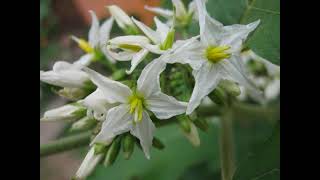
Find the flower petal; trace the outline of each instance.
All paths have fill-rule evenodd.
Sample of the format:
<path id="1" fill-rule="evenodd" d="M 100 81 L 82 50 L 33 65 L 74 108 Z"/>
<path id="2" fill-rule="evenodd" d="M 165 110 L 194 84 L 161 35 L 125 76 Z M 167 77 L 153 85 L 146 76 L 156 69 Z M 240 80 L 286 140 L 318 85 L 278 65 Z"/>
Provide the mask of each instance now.
<path id="1" fill-rule="evenodd" d="M 107 42 L 110 38 L 110 33 L 113 25 L 114 19 L 115 18 L 111 17 L 109 18 L 101 25 L 99 33 L 100 35 L 100 44 L 102 45 L 107 43 Z"/>
<path id="2" fill-rule="evenodd" d="M 109 110 L 115 106 L 115 104 L 110 103 L 105 99 L 104 95 L 100 89 L 96 89 L 96 90 L 85 98 L 82 104 L 86 107 L 87 107 L 88 111 L 90 111 L 95 119 L 100 120 L 105 120 L 108 110 Z"/>
<path id="3" fill-rule="evenodd" d="M 218 69 L 215 64 L 213 64 L 208 62 L 203 64 L 201 68 L 197 71 L 193 71 L 193 75 L 195 79 L 195 84 L 192 95 L 189 102 L 187 109 L 186 114 L 191 114 L 200 104 L 203 98 L 208 95 L 211 91 L 213 91 L 220 81 L 221 77 Z"/>
<path id="4" fill-rule="evenodd" d="M 160 119 L 167 119 L 172 117 L 186 112 L 186 110 L 188 103 L 179 101 L 174 98 L 174 97 L 166 95 L 166 94 L 160 92 L 150 96 L 148 99 L 146 99 L 147 108 L 154 113 L 157 118 Z"/>
<path id="5" fill-rule="evenodd" d="M 56 71 L 51 71 L 43 72 L 45 71 L 40 71 L 40 80 L 49 84 L 50 84 L 61 87 L 77 88 L 81 88 L 85 86 L 87 81 L 89 81 L 87 74 L 79 70 L 63 70 L 65 71 L 54 72 Z"/>
<path id="6" fill-rule="evenodd" d="M 91 54 L 86 54 L 80 57 L 79 60 L 75 61 L 74 64 L 82 66 L 89 66 L 91 62 L 94 57 L 94 54 L 93 54 L 89 53 Z"/>
<path id="7" fill-rule="evenodd" d="M 263 94 L 249 79 L 246 74 L 244 74 L 235 67 L 232 63 L 227 60 L 224 60 L 217 64 L 219 67 L 219 69 L 222 73 L 224 78 L 230 80 L 235 81 L 241 85 L 245 86 L 248 90 L 248 94 L 249 92 L 251 95 L 256 97 L 256 99 L 260 99 L 262 103 L 263 99 Z M 233 58 L 235 57 L 230 57 Z"/>
<path id="8" fill-rule="evenodd" d="M 260 22 L 260 20 L 258 20 L 254 22 L 246 25 L 237 24 L 223 27 L 224 31 L 221 38 L 221 42 L 218 43 L 221 45 L 227 45 L 231 47 L 231 51 L 234 52 L 240 52 L 243 44 L 247 37 L 250 33 L 251 32 L 256 29 Z"/>
<path id="9" fill-rule="evenodd" d="M 173 11 L 157 7 L 153 7 L 145 5 L 144 8 L 147 10 L 164 17 L 168 19 L 173 17 Z"/>
<path id="10" fill-rule="evenodd" d="M 156 44 L 160 44 L 161 42 L 160 36 L 154 31 L 150 28 L 141 22 L 132 17 L 133 22 L 139 27 L 139 28 L 151 41 Z"/>
<path id="11" fill-rule="evenodd" d="M 182 17 L 187 16 L 187 12 L 183 3 L 181 0 L 172 0 L 172 2 L 176 9 L 176 16 L 178 17 Z"/>
<path id="12" fill-rule="evenodd" d="M 91 27 L 89 31 L 88 39 L 90 46 L 94 48 L 99 45 L 100 36 L 99 27 L 99 21 L 95 13 L 93 12 L 95 11 L 89 10 L 90 16 L 91 14 L 92 22 Z"/>
<path id="13" fill-rule="evenodd" d="M 69 62 L 63 61 L 56 61 L 55 64 L 54 63 L 52 70 L 53 68 L 53 71 L 57 72 L 67 70 L 73 69 L 74 67 Z"/>
<path id="14" fill-rule="evenodd" d="M 147 55 L 149 51 L 145 49 L 143 49 L 141 50 L 133 56 L 132 60 L 131 61 L 131 66 L 129 72 L 127 69 L 126 72 L 127 74 L 131 74 L 133 71 L 138 65 Z"/>
<path id="15" fill-rule="evenodd" d="M 130 133 L 136 137 L 140 140 L 140 143 L 147 159 L 150 159 L 150 149 L 152 145 L 153 135 L 155 130 L 155 126 L 146 111 L 143 112 L 143 117 L 142 121 L 133 125 L 131 131 L 130 129 Z"/>
<path id="16" fill-rule="evenodd" d="M 142 44 L 149 43 L 149 39 L 147 37 L 140 35 L 129 35 L 125 36 L 119 36 L 109 40 L 109 43 L 112 45 L 119 45 L 123 44 L 132 45 L 137 45 Z"/>
<path id="17" fill-rule="evenodd" d="M 132 126 L 133 118 L 131 114 L 129 112 L 129 105 L 125 104 L 123 104 L 110 109 L 107 115 L 105 120 L 102 125 L 101 130 L 91 143 L 91 145 L 95 143 L 100 143 L 109 144 L 115 136 L 121 134 L 130 130 Z"/>
<path id="18" fill-rule="evenodd" d="M 81 115 L 76 113 L 76 112 L 84 110 L 86 110 L 82 108 L 74 105 L 68 104 L 63 106 L 49 110 L 45 112 L 41 121 L 71 121 L 79 119 Z"/>
<path id="19" fill-rule="evenodd" d="M 135 53 L 136 52 L 126 51 L 114 52 L 113 50 L 113 46 L 109 45 L 108 45 L 106 50 L 108 55 L 109 55 L 113 58 L 111 59 L 115 59 L 119 61 L 130 61 L 134 55 Z"/>
<path id="20" fill-rule="evenodd" d="M 166 65 L 161 59 L 157 58 L 151 62 L 146 66 L 145 67 L 141 73 L 141 74 L 138 80 L 137 81 L 137 90 L 142 93 L 144 94 L 144 96 L 146 99 L 151 95 L 160 91 L 160 84 L 159 79 L 161 72 L 165 69 Z"/>
<path id="21" fill-rule="evenodd" d="M 265 96 L 267 100 L 271 100 L 274 99 L 279 95 L 280 91 L 280 81 L 279 79 L 275 79 L 269 83 L 265 90 Z"/>
<path id="22" fill-rule="evenodd" d="M 86 67 L 83 68 L 83 69 L 89 76 L 92 81 L 103 93 L 107 101 L 111 102 L 109 103 L 114 103 L 118 102 L 125 103 L 127 102 L 128 98 L 131 94 L 132 93 L 130 89 L 126 86 L 116 81 L 114 81 L 108 78 L 103 76 L 95 71 L 90 69 Z"/>
<path id="23" fill-rule="evenodd" d="M 103 154 L 94 155 L 94 147 L 91 147 L 91 148 L 82 162 L 79 168 L 76 173 L 75 177 L 74 178 L 79 180 L 86 179 L 93 171 L 96 166 L 100 161 L 103 157 Z"/>
<path id="24" fill-rule="evenodd" d="M 162 43 L 166 39 L 170 29 L 167 25 L 163 23 L 156 17 L 154 17 L 154 21 L 156 25 L 157 29 L 156 28 L 156 33 L 160 35 L 160 42 Z"/>
<path id="25" fill-rule="evenodd" d="M 222 24 L 216 20 L 210 17 L 206 9 L 205 1 L 201 0 L 195 0 L 197 5 L 197 10 L 199 17 L 200 34 L 201 38 L 201 42 L 205 43 L 207 45 L 216 45 L 218 40 L 219 40 L 219 36 L 223 31 L 223 24 Z"/>

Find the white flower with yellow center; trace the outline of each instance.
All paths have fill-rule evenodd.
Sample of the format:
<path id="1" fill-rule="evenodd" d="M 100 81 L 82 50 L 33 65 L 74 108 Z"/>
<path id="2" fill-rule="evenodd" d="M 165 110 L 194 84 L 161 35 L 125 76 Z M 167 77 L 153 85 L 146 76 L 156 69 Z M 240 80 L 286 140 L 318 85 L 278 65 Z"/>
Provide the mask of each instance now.
<path id="1" fill-rule="evenodd" d="M 184 113 L 188 103 L 177 101 L 176 99 L 161 92 L 159 78 L 160 74 L 165 68 L 166 64 L 158 59 L 153 61 L 146 66 L 142 72 L 137 82 L 137 87 L 134 91 L 130 90 L 127 86 L 107 78 L 88 68 L 84 68 L 92 80 L 102 92 L 106 100 L 111 103 L 118 103 L 118 105 L 109 110 L 107 114 L 106 119 L 103 123 L 100 133 L 95 138 L 92 143 L 101 143 L 108 144 L 117 135 L 130 131 L 130 133 L 138 138 L 145 154 L 148 159 L 150 158 L 150 148 L 152 144 L 153 134 L 155 130 L 155 126 L 149 116 L 147 110 L 149 110 L 159 119 L 167 119 L 176 115 Z"/>
<path id="2" fill-rule="evenodd" d="M 172 48 L 174 39 L 174 29 L 172 28 L 170 29 L 167 25 L 162 23 L 156 16 L 154 20 L 157 27 L 157 31 L 154 31 L 144 24 L 136 19 L 132 18 L 133 21 L 146 36 L 137 35 L 119 36 L 108 41 L 107 50 L 112 57 L 117 60 L 122 61 L 131 61 L 131 68 L 127 72 L 128 74 L 132 73 L 132 72 L 147 55 L 149 51 L 158 54 L 163 54 L 168 50 Z"/>
<path id="3" fill-rule="evenodd" d="M 94 11 L 89 10 L 92 20 L 91 28 L 90 28 L 88 36 L 88 42 L 84 39 L 79 38 L 75 36 L 71 36 L 72 39 L 78 43 L 78 45 L 86 54 L 82 56 L 79 60 L 83 64 L 88 65 L 93 61 L 99 59 L 104 56 L 111 62 L 114 63 L 115 61 L 108 53 L 105 49 L 105 45 L 109 39 L 110 37 L 110 31 L 111 31 L 114 19 L 112 17 L 106 20 L 100 27 L 99 22 L 99 21 Z"/>
<path id="4" fill-rule="evenodd" d="M 173 5 L 176 10 L 175 14 L 174 11 L 157 7 L 151 7 L 146 5 L 145 8 L 145 9 L 157 14 L 167 19 L 167 24 L 171 26 L 173 25 L 173 18 L 175 18 L 178 26 L 184 27 L 190 24 L 190 23 L 192 19 L 197 19 L 198 17 L 196 9 L 196 6 L 194 1 L 191 1 L 188 6 L 188 10 L 185 6 L 181 0 L 172 0 Z"/>
<path id="5" fill-rule="evenodd" d="M 200 41 L 195 37 L 183 42 L 186 42 L 178 47 L 164 59 L 168 63 L 173 63 L 177 62 L 182 63 L 188 63 L 193 69 L 193 75 L 195 79 L 195 86 L 187 108 L 187 114 L 191 114 L 194 110 L 209 93 L 213 91 L 222 79 L 226 79 L 234 81 L 246 87 L 250 91 L 261 97 L 261 93 L 247 77 L 241 61 L 240 54 L 243 43 L 251 31 L 253 31 L 258 26 L 259 21 L 245 25 L 238 24 L 229 26 L 224 26 L 219 22 L 210 17 L 207 12 L 205 6 L 205 2 L 201 0 L 196 0 L 199 15 L 200 33 Z"/>

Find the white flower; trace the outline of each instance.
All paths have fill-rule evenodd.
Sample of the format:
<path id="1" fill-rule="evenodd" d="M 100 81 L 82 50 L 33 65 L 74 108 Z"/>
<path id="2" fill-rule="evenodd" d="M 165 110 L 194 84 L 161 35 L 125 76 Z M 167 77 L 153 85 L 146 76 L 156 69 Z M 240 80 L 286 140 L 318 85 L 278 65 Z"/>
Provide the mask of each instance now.
<path id="1" fill-rule="evenodd" d="M 104 45 L 105 46 L 110 37 L 110 31 L 111 31 L 114 19 L 112 17 L 106 20 L 100 27 L 99 22 L 99 21 L 94 11 L 90 10 L 89 12 L 91 16 L 92 20 L 91 28 L 90 28 L 88 36 L 88 42 L 84 39 L 79 38 L 74 36 L 71 36 L 72 39 L 77 42 L 79 46 L 86 54 L 79 59 L 79 62 L 84 65 L 88 65 L 97 58 L 101 58 L 98 56 L 104 55 L 110 62 L 114 63 L 115 61 L 108 53 L 105 49 Z"/>
<path id="2" fill-rule="evenodd" d="M 108 9 L 110 13 L 115 19 L 119 27 L 127 34 L 132 34 L 130 35 L 137 34 L 139 32 L 137 28 L 128 15 L 119 7 L 115 5 L 110 5 L 112 6 L 107 6 Z"/>
<path id="3" fill-rule="evenodd" d="M 87 178 L 93 171 L 97 165 L 102 159 L 103 158 L 103 154 L 94 154 L 94 147 L 91 147 L 91 148 L 84 159 L 77 172 L 76 173 L 75 177 L 72 179 L 79 180 L 83 180 Z"/>
<path id="4" fill-rule="evenodd" d="M 91 79 L 101 91 L 108 102 L 113 103 L 120 103 L 108 111 L 106 119 L 103 123 L 100 133 L 95 138 L 92 143 L 109 143 L 111 139 L 118 135 L 128 131 L 139 139 L 143 150 L 147 158 L 150 159 L 150 148 L 152 144 L 153 134 L 155 130 L 155 126 L 149 116 L 147 110 L 149 110 L 159 119 L 167 119 L 176 115 L 184 113 L 186 109 L 187 103 L 177 101 L 176 99 L 161 92 L 159 78 L 160 74 L 165 68 L 166 64 L 160 60 L 158 58 L 147 65 L 142 72 L 137 82 L 137 88 L 133 91 L 126 86 L 120 83 L 107 78 L 88 68 L 83 68 L 89 75 Z"/>
<path id="5" fill-rule="evenodd" d="M 145 8 L 145 9 L 164 17 L 165 18 L 167 19 L 167 24 L 171 26 L 173 25 L 173 18 L 176 18 L 177 25 L 183 27 L 188 25 L 192 19 L 197 19 L 198 15 L 197 14 L 195 2 L 193 1 L 190 2 L 187 9 L 181 0 L 172 0 L 173 6 L 174 6 L 176 10 L 175 17 L 174 16 L 174 11 L 157 7 L 151 7 L 146 5 Z"/>
<path id="6" fill-rule="evenodd" d="M 187 108 L 187 114 L 191 114 L 196 107 L 198 107 L 202 99 L 208 95 L 212 91 L 213 91 L 222 79 L 226 79 L 234 81 L 246 87 L 249 91 L 258 96 L 262 96 L 261 93 L 247 77 L 240 56 L 242 45 L 249 33 L 255 29 L 258 25 L 259 21 L 245 25 L 236 24 L 229 26 L 224 26 L 219 22 L 210 17 L 207 12 L 205 6 L 205 2 L 201 0 L 196 0 L 199 15 L 200 35 L 201 40 L 199 41 L 195 38 L 184 41 L 184 44 L 180 44 L 178 48 L 176 48 L 172 54 L 163 59 L 168 63 L 173 63 L 177 62 L 182 63 L 188 63 L 193 69 L 193 75 L 195 79 L 195 86 Z"/>
<path id="7" fill-rule="evenodd" d="M 53 65 L 53 70 L 44 72 L 45 71 L 40 71 L 40 80 L 49 84 L 50 84 L 61 87 L 74 88 L 84 88 L 88 86 L 89 83 L 90 85 L 90 80 L 88 76 L 85 72 L 81 71 L 82 66 L 77 63 L 71 64 L 67 62 L 63 61 L 58 61 Z"/>
<path id="8" fill-rule="evenodd" d="M 126 71 L 129 74 L 133 73 L 132 72 L 138 65 L 147 55 L 149 51 L 141 47 L 141 44 L 147 44 L 149 43 L 149 39 L 144 36 L 136 35 L 129 35 L 127 36 L 120 36 L 112 39 L 108 41 L 107 49 L 108 53 L 115 59 L 119 61 L 130 61 L 131 59 L 131 69 Z"/>
<path id="9" fill-rule="evenodd" d="M 142 47 L 146 48 L 147 49 L 151 52 L 158 54 L 162 54 L 166 52 L 168 50 L 172 48 L 174 40 L 175 31 L 173 26 L 171 26 L 171 28 L 167 25 L 163 23 L 156 17 L 154 17 L 154 21 L 156 25 L 156 29 L 155 31 L 148 27 L 148 26 L 137 20 L 132 17 L 132 19 L 134 22 L 145 35 L 150 39 L 152 43 L 140 43 Z"/>
<path id="10" fill-rule="evenodd" d="M 49 110 L 45 112 L 42 119 L 39 120 L 43 121 L 72 121 L 77 120 L 85 116 L 86 114 L 86 108 L 76 103 L 72 103 L 74 104 L 69 104 L 53 109 Z"/>

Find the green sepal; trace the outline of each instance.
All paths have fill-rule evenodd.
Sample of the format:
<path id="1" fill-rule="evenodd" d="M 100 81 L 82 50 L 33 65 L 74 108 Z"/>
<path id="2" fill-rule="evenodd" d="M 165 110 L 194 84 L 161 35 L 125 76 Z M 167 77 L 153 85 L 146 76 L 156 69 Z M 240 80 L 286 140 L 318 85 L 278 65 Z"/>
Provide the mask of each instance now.
<path id="1" fill-rule="evenodd" d="M 130 158 L 134 150 L 135 138 L 136 137 L 133 137 L 130 133 L 126 133 L 126 134 L 122 139 L 122 147 L 124 155 L 124 157 L 127 161 Z"/>
<path id="2" fill-rule="evenodd" d="M 160 149 L 158 150 L 162 150 L 166 147 L 165 146 L 158 138 L 154 137 L 152 142 L 152 146 L 155 148 Z"/>
<path id="3" fill-rule="evenodd" d="M 116 159 L 119 153 L 121 145 L 121 139 L 122 138 L 118 137 L 114 139 L 110 147 L 109 148 L 107 153 L 103 164 L 107 167 L 112 165 Z"/>

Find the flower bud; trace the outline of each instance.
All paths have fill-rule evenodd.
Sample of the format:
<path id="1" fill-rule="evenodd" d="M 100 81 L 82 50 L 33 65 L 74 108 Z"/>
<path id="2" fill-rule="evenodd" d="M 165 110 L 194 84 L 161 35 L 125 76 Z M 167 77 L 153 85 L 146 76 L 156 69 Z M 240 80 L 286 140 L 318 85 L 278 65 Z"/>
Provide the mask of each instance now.
<path id="1" fill-rule="evenodd" d="M 86 114 L 86 108 L 81 105 L 78 103 L 71 103 L 73 104 L 69 104 L 50 110 L 46 111 L 42 119 L 39 120 L 43 121 L 72 121 L 77 120 L 85 116 Z"/>
<path id="2" fill-rule="evenodd" d="M 94 147 L 92 147 L 89 151 L 86 156 L 75 175 L 72 179 L 75 180 L 79 180 L 86 179 L 93 171 L 97 165 L 102 159 L 103 158 L 103 154 L 94 155 Z"/>
<path id="3" fill-rule="evenodd" d="M 152 142 L 152 146 L 160 150 L 162 150 L 166 147 L 165 146 L 158 138 L 154 137 Z"/>
<path id="4" fill-rule="evenodd" d="M 209 126 L 206 120 L 201 118 L 199 118 L 196 120 L 192 122 L 196 125 L 195 126 L 206 132 L 208 131 L 209 127 Z"/>
<path id="5" fill-rule="evenodd" d="M 112 6 L 107 6 L 108 9 L 110 13 L 114 18 L 116 21 L 118 25 L 126 34 L 131 35 L 129 34 L 134 35 L 139 33 L 139 32 L 137 28 L 129 16 L 119 7 L 115 5 L 110 5 Z"/>
<path id="6" fill-rule="evenodd" d="M 132 154 L 134 149 L 135 139 L 130 133 L 127 133 L 122 139 L 122 141 L 124 157 L 127 161 L 131 156 Z"/>
<path id="7" fill-rule="evenodd" d="M 96 143 L 93 145 L 94 149 L 94 155 L 103 154 L 106 152 L 107 152 L 108 148 L 108 146 L 102 143 Z"/>
<path id="8" fill-rule="evenodd" d="M 219 87 L 217 87 L 209 94 L 209 98 L 214 102 L 219 105 L 225 105 L 227 100 L 226 94 L 224 93 L 223 89 L 218 86 Z"/>
<path id="9" fill-rule="evenodd" d="M 188 140 L 189 140 L 192 145 L 196 147 L 200 146 L 200 140 L 198 132 L 196 127 L 190 120 L 190 132 L 188 133 L 184 131 L 183 132 L 183 133 Z"/>
<path id="10" fill-rule="evenodd" d="M 80 88 L 63 88 L 57 91 L 55 91 L 58 95 L 72 101 L 74 101 L 82 99 L 88 95 L 88 91 L 87 93 L 84 89 Z"/>
<path id="11" fill-rule="evenodd" d="M 117 157 L 119 153 L 121 144 L 120 143 L 120 139 L 119 137 L 115 139 L 112 143 L 110 147 L 111 148 L 109 148 L 104 161 L 104 165 L 108 167 L 109 166 L 113 164 Z"/>
<path id="12" fill-rule="evenodd" d="M 81 131 L 90 129 L 94 127 L 97 123 L 97 121 L 93 118 L 86 116 L 84 117 L 72 124 L 72 125 L 69 131 L 72 132 L 77 131 Z"/>
<path id="13" fill-rule="evenodd" d="M 189 133 L 191 130 L 190 121 L 188 117 L 184 115 L 179 115 L 181 116 L 177 116 L 178 121 L 181 128 L 184 132 Z"/>
<path id="14" fill-rule="evenodd" d="M 236 97 L 241 94 L 241 92 L 240 88 L 237 83 L 233 82 L 234 81 L 225 80 L 221 80 L 219 84 L 219 88 L 220 87 L 224 90 L 225 90 L 226 93 L 232 96 Z"/>

